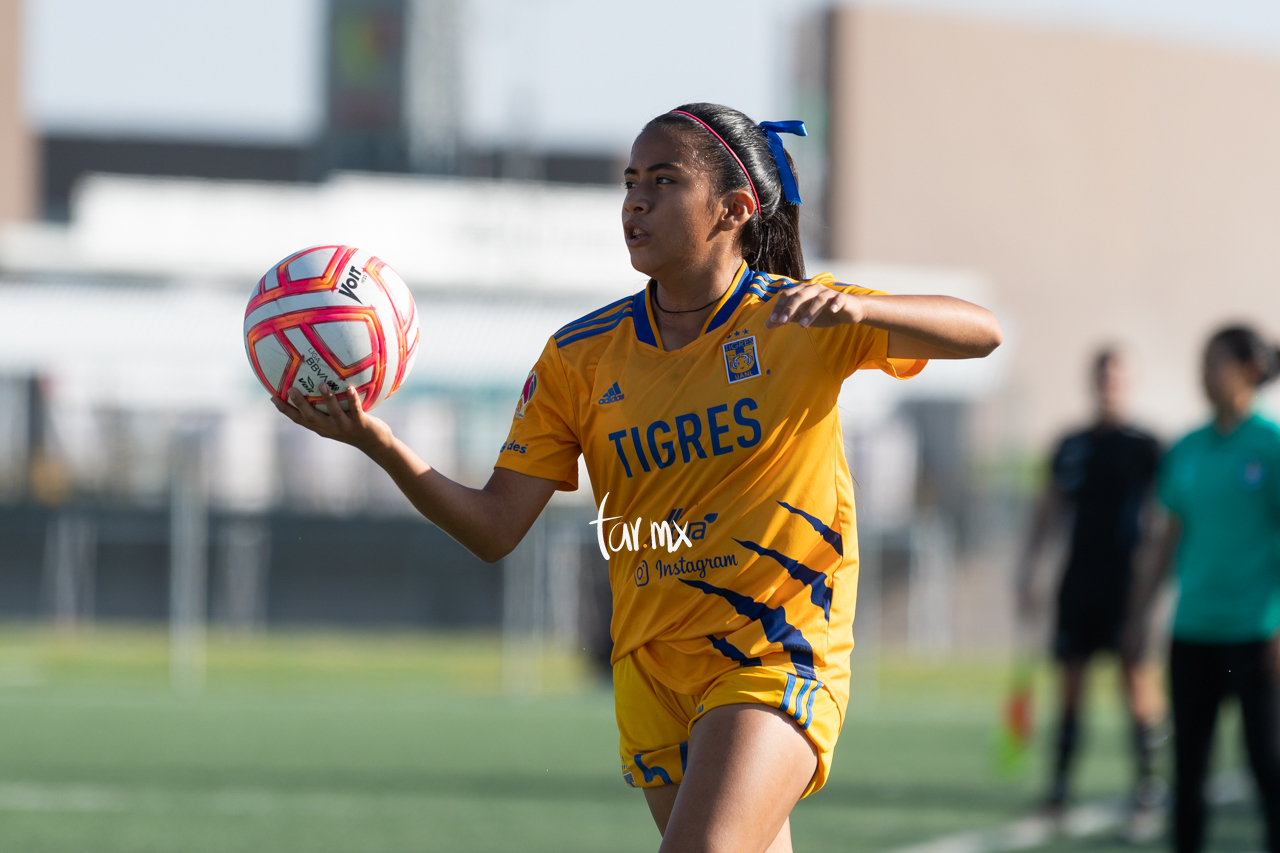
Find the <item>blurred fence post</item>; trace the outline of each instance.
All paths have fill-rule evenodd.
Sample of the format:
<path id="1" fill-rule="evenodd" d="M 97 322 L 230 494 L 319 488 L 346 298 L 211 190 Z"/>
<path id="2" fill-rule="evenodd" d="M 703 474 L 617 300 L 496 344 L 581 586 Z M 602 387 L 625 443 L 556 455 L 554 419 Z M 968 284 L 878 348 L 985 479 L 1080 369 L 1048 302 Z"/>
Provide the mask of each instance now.
<path id="1" fill-rule="evenodd" d="M 951 651 L 951 634 L 952 578 L 955 568 L 955 536 L 951 525 L 937 510 L 927 509 L 920 512 L 910 531 L 910 557 L 908 589 L 907 640 L 911 653 L 936 656 Z"/>
<path id="2" fill-rule="evenodd" d="M 270 555 L 270 533 L 268 524 L 264 519 L 240 518 L 227 521 L 221 528 L 218 537 L 218 554 L 217 591 L 214 604 L 216 618 L 230 627 L 244 632 L 256 630 L 265 624 L 267 579 Z"/>
<path id="3" fill-rule="evenodd" d="M 548 631 L 563 650 L 575 647 L 579 634 L 581 556 L 584 525 L 579 524 L 576 514 L 568 513 L 554 524 L 548 545 L 547 568 Z"/>
<path id="4" fill-rule="evenodd" d="M 23 496 L 28 478 L 28 421 L 27 408 L 29 404 L 25 382 L 17 377 L 0 376 L 0 500 L 15 501 Z"/>
<path id="5" fill-rule="evenodd" d="M 542 687 L 541 669 L 544 631 L 546 626 L 547 524 L 545 514 L 539 517 L 521 542 L 503 561 L 502 689 L 507 695 L 526 696 L 536 694 Z"/>
<path id="6" fill-rule="evenodd" d="M 97 539 L 97 525 L 92 517 L 69 512 L 59 512 L 50 519 L 47 529 L 42 582 L 45 598 L 49 605 L 55 628 L 60 631 L 73 631 L 81 622 L 92 621 L 94 609 Z"/>
<path id="7" fill-rule="evenodd" d="M 181 431 L 174 439 L 170 497 L 170 682 L 179 693 L 194 694 L 203 690 L 205 675 L 205 652 L 208 519 L 204 436 L 199 430 Z"/>

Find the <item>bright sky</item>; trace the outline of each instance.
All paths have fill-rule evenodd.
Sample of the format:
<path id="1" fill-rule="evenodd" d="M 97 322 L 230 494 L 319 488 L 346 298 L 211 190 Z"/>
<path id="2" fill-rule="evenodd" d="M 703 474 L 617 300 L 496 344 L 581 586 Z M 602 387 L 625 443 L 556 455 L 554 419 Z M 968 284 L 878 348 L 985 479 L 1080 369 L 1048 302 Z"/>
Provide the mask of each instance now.
<path id="1" fill-rule="evenodd" d="M 56 131 L 293 142 L 309 135 L 321 120 L 321 72 L 322 4 L 316 0 L 25 0 L 25 95 L 28 114 L 38 128 Z"/>
<path id="2" fill-rule="evenodd" d="M 796 21 L 827 4 L 820 0 L 649 0 L 643 3 L 608 0 L 456 0 L 462 5 L 464 130 L 471 142 L 503 144 L 522 136 L 533 148 L 624 150 L 647 117 L 684 101 L 713 100 L 731 103 L 759 120 L 787 118 Z M 323 116 L 323 0 L 26 0 L 26 107 L 37 127 L 53 131 L 296 143 L 314 134 Z M 1275 0 L 875 0 L 875 4 L 1182 41 L 1280 56 L 1280 3 Z"/>

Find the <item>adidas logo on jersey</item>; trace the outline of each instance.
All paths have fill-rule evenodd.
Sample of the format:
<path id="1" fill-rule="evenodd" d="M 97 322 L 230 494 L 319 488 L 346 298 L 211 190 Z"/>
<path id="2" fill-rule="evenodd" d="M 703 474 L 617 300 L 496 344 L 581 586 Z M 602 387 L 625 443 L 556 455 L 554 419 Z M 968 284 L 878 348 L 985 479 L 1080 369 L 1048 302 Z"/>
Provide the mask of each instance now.
<path id="1" fill-rule="evenodd" d="M 623 400 L 625 396 L 620 389 L 618 382 L 614 382 L 613 384 L 597 402 L 602 405 Z"/>

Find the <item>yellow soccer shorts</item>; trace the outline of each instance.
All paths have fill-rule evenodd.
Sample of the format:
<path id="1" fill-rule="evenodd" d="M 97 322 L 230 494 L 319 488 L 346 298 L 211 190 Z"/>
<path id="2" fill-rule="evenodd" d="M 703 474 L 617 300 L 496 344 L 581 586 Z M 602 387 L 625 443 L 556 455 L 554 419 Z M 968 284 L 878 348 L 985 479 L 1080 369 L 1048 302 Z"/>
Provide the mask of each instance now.
<path id="1" fill-rule="evenodd" d="M 802 798 L 820 789 L 826 781 L 843 716 L 830 689 L 819 679 L 798 674 L 787 653 L 763 657 L 759 665 L 737 667 L 710 681 L 702 692 L 692 694 L 678 693 L 662 683 L 637 662 L 634 652 L 614 664 L 615 707 L 620 736 L 620 754 L 624 781 L 634 787 L 646 788 L 681 782 L 686 764 L 689 734 L 694 723 L 713 708 L 736 704 L 757 704 L 777 708 L 789 715 L 817 750 L 818 766 Z"/>

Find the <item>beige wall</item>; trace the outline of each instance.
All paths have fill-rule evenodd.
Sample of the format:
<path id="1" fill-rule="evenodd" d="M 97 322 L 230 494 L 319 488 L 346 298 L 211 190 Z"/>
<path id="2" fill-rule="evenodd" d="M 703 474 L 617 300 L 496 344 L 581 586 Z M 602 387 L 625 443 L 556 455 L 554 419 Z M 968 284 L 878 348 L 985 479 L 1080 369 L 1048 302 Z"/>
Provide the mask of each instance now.
<path id="1" fill-rule="evenodd" d="M 21 0 L 0 0 L 0 223 L 29 218 L 36 213 L 37 162 L 35 142 L 21 109 Z"/>
<path id="2" fill-rule="evenodd" d="M 999 409 L 1018 425 L 1019 441 L 1043 442 L 1087 410 L 1083 369 L 1091 349 L 1104 340 L 1131 344 L 1140 373 L 1135 406 L 1140 417 L 1167 433 L 1184 428 L 1204 412 L 1196 382 L 1197 353 L 1207 332 L 1226 319 L 1249 318 L 1280 339 L 1280 61 L 1083 33 L 858 8 L 841 9 L 832 18 L 830 254 L 843 260 L 971 267 L 986 272 L 994 281 L 1017 359 Z"/>

